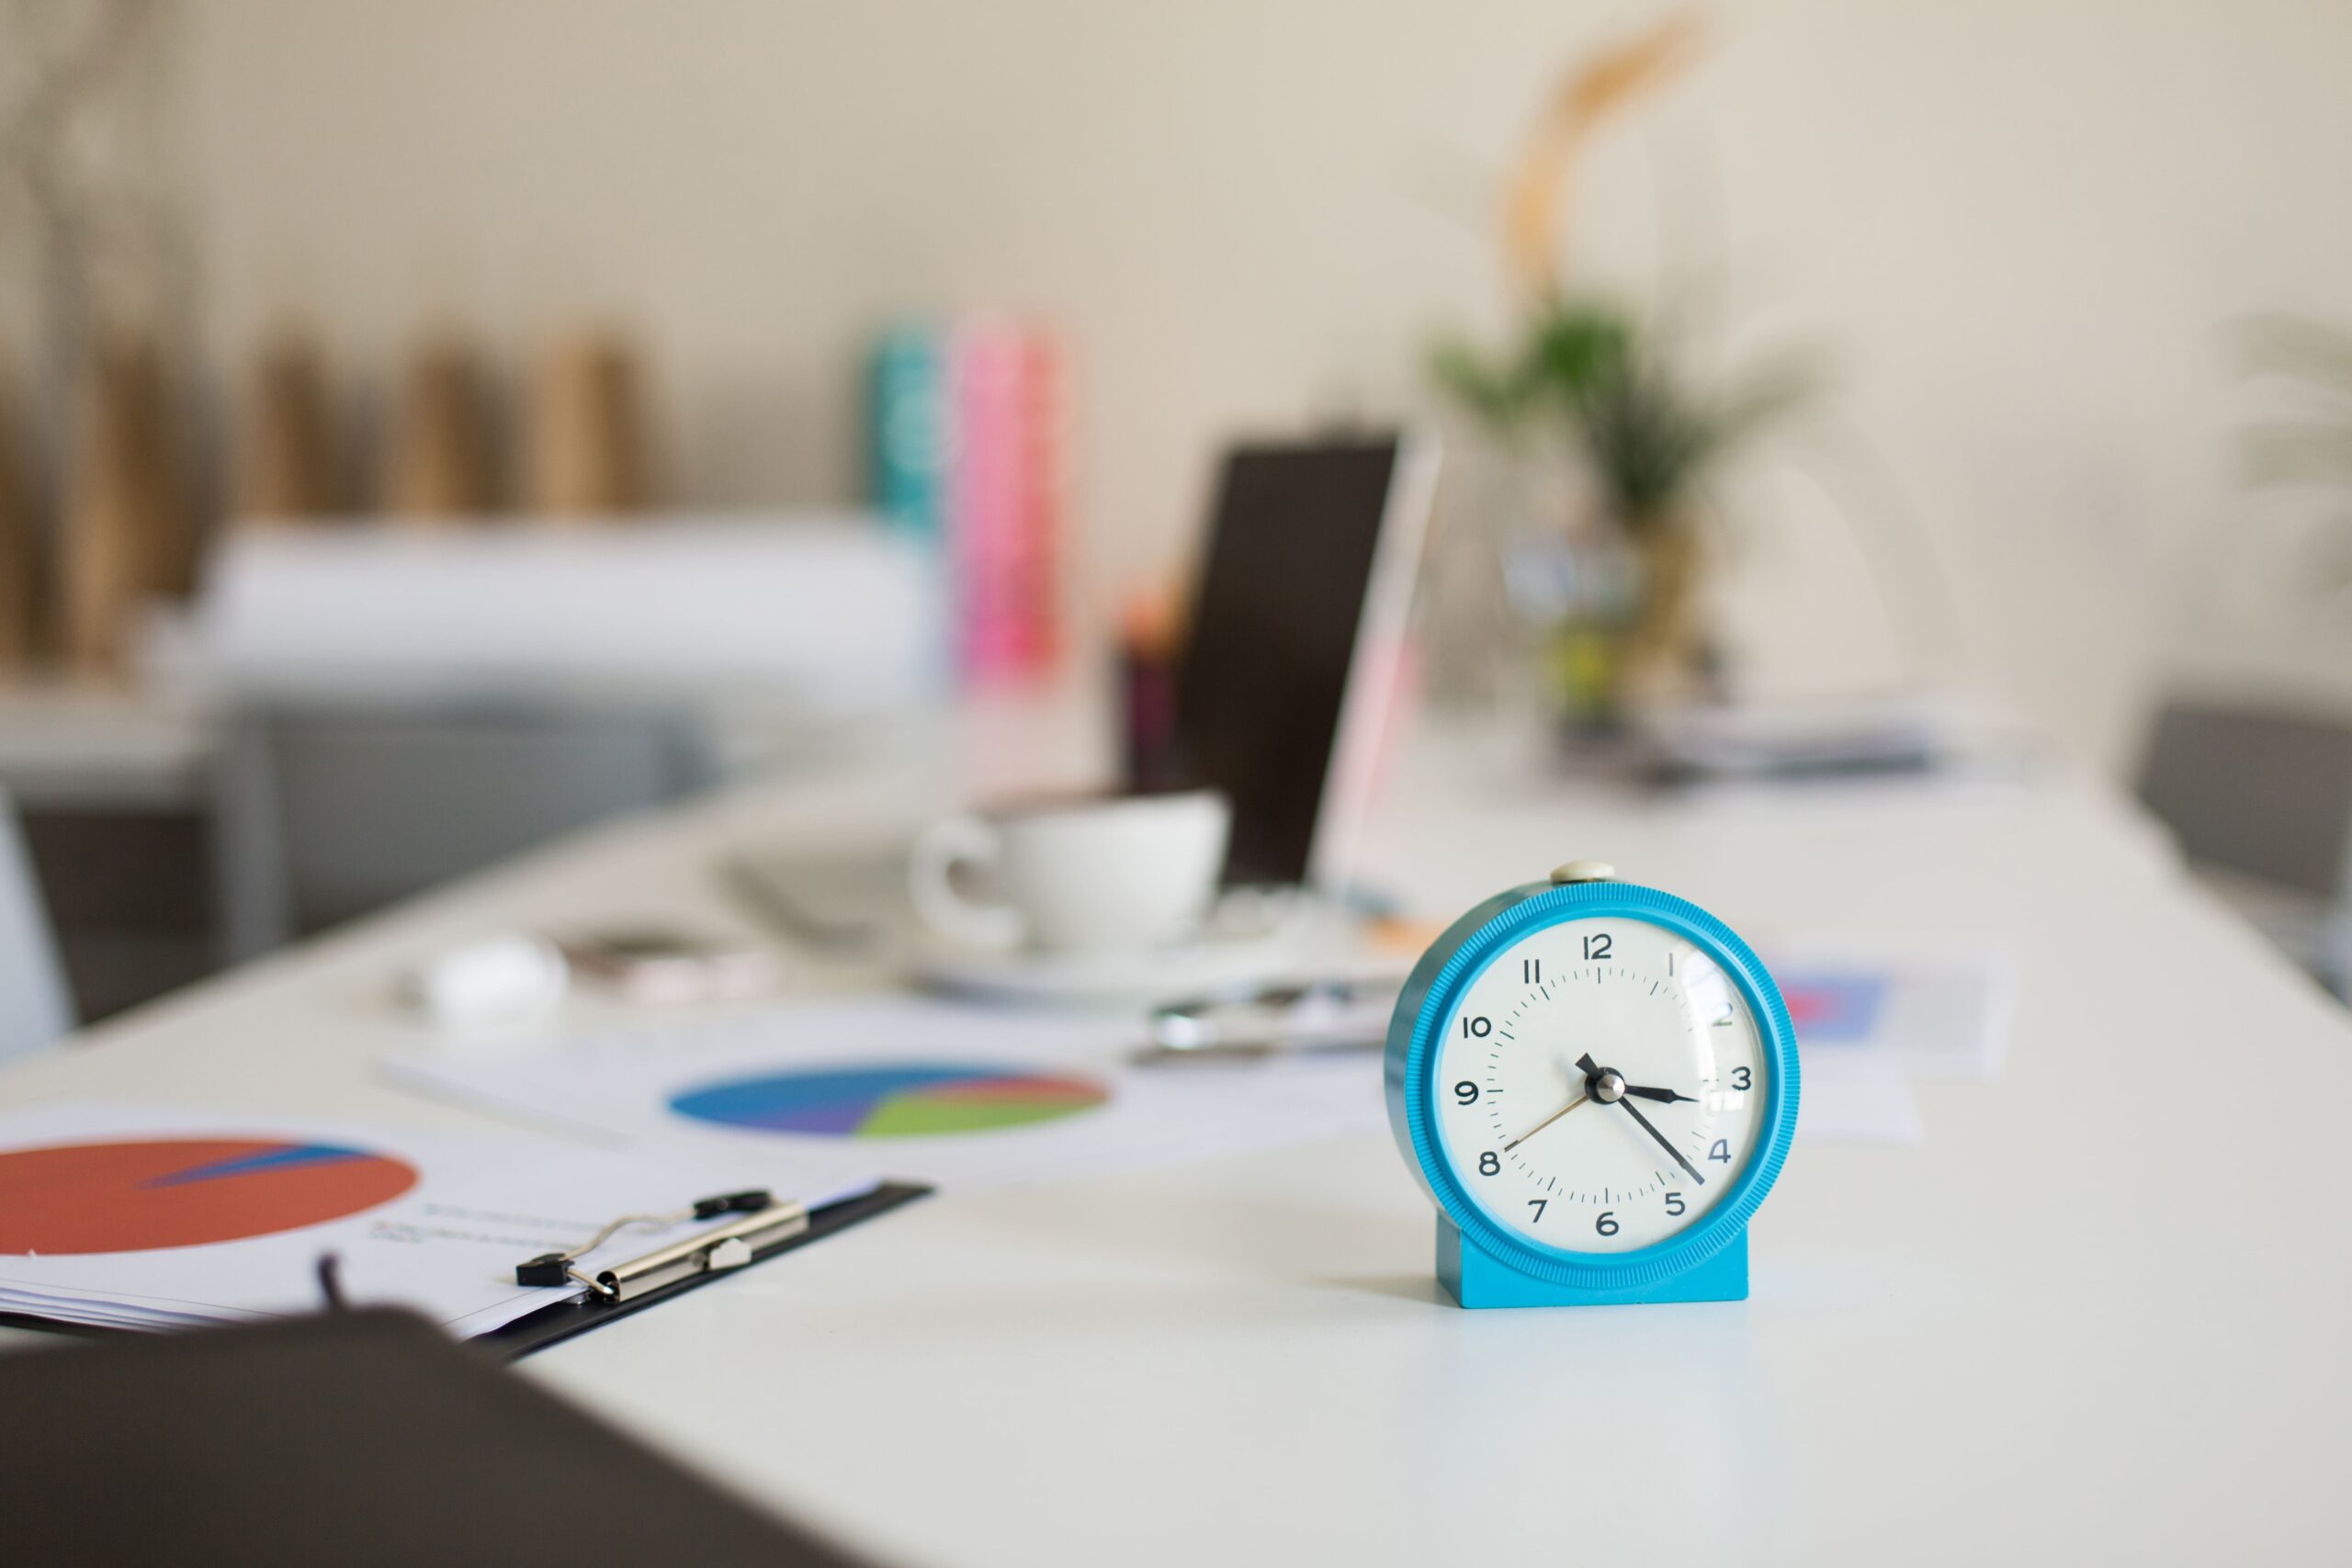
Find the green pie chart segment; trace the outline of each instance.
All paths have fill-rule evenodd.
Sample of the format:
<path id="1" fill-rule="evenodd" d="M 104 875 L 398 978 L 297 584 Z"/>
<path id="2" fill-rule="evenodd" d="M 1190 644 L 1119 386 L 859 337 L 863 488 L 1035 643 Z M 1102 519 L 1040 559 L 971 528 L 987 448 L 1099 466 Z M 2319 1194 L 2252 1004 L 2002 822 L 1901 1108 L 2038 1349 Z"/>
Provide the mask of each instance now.
<path id="1" fill-rule="evenodd" d="M 1108 1086 L 1079 1076 L 965 1064 L 902 1063 L 797 1070 L 721 1080 L 682 1091 L 669 1100 L 671 1111 L 691 1119 L 749 1130 L 828 1138 L 913 1138 L 981 1134 L 1057 1121 L 1093 1111 L 1110 1100 Z"/>

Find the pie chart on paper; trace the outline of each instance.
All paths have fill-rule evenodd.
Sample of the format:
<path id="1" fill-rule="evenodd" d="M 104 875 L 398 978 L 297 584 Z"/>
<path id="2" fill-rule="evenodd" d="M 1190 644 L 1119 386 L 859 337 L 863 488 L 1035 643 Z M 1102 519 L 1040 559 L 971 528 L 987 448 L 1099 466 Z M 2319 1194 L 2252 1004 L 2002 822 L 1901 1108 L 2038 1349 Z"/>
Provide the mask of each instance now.
<path id="1" fill-rule="evenodd" d="M 971 1065 L 908 1063 L 798 1070 L 729 1079 L 688 1089 L 670 1099 L 670 1110 L 691 1119 L 756 1131 L 821 1137 L 886 1139 L 976 1134 L 1052 1122 L 1091 1111 L 1110 1100 L 1109 1088 L 1081 1077 Z"/>
<path id="2" fill-rule="evenodd" d="M 398 1197 L 418 1183 L 419 1172 L 400 1159 L 357 1148 L 287 1141 L 209 1138 L 106 1142 L 0 1151 L 0 1256 L 84 1255 L 204 1246 L 270 1235 L 347 1217 Z"/>

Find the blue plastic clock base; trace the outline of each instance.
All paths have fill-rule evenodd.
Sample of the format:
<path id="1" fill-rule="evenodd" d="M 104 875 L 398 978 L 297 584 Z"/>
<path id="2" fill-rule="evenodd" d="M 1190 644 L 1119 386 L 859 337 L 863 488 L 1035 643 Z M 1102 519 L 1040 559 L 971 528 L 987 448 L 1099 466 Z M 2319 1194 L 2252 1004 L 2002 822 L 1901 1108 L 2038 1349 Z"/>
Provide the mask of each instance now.
<path id="1" fill-rule="evenodd" d="M 1441 1282 L 1464 1308 L 1596 1305 L 1738 1301 L 1748 1298 L 1747 1235 L 1744 1230 L 1720 1251 L 1694 1268 L 1647 1286 L 1625 1290 L 1593 1290 L 1536 1279 L 1484 1252 L 1448 1219 L 1440 1215 L 1437 1242 L 1437 1269 Z"/>

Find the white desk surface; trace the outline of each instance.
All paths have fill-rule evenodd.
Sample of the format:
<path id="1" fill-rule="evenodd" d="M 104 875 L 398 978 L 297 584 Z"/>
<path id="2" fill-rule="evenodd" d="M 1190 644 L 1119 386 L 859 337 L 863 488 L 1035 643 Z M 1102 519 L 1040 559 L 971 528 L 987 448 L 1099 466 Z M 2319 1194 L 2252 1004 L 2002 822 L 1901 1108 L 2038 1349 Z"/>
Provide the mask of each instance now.
<path id="1" fill-rule="evenodd" d="M 1578 854 L 1693 897 L 1747 931 L 1995 939 L 2022 958 L 2015 1036 L 1999 1082 L 1925 1087 L 1923 1146 L 1800 1146 L 1754 1227 L 1754 1299 L 1740 1304 L 1467 1314 L 1438 1301 L 1429 1208 L 1383 1136 L 1067 1185 L 940 1198 L 524 1362 L 535 1376 L 893 1562 L 941 1564 L 2210 1562 L 2341 1562 L 2352 1549 L 2352 1262 L 2341 1134 L 2324 1110 L 2352 1066 L 2346 1019 L 2188 883 L 2127 809 L 2090 788 L 1860 790 L 1671 806 L 1477 779 L 1477 747 L 1428 731 L 1395 784 L 1373 859 L 1391 885 L 1441 913 Z M 0 1104 L 104 1094 L 481 1125 L 371 1079 L 371 1057 L 433 1043 L 385 1003 L 389 977 L 413 956 L 503 926 L 672 915 L 738 926 L 707 875 L 722 850 L 826 832 L 877 798 L 854 783 L 808 784 L 612 829 L 187 992 L 0 1076 Z"/>

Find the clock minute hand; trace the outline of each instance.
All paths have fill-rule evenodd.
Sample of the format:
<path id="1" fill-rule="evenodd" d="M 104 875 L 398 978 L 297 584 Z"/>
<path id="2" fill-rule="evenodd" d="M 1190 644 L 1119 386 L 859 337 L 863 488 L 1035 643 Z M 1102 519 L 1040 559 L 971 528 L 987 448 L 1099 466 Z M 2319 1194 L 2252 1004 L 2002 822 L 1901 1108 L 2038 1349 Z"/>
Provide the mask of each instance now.
<path id="1" fill-rule="evenodd" d="M 1668 1089 L 1628 1085 L 1623 1090 L 1625 1095 L 1662 1103 L 1696 1102 L 1694 1097 L 1684 1095 Z"/>
<path id="2" fill-rule="evenodd" d="M 1609 1099 L 1629 1114 L 1675 1161 L 1698 1184 L 1703 1186 L 1706 1180 L 1683 1155 L 1624 1095 L 1627 1091 L 1621 1077 L 1612 1071 L 1597 1066 L 1589 1053 L 1579 1058 L 1577 1066 L 1588 1074 L 1588 1084 L 1600 1085 L 1606 1080 L 1614 1080 L 1612 1087 L 1618 1091 Z"/>
<path id="3" fill-rule="evenodd" d="M 1620 1100 L 1619 1105 L 1671 1156 L 1678 1165 L 1698 1184 L 1703 1186 L 1706 1180 L 1688 1160 L 1654 1124 L 1628 1100 Z"/>

